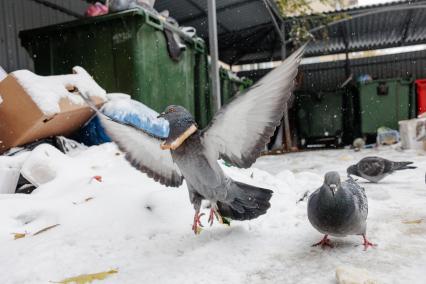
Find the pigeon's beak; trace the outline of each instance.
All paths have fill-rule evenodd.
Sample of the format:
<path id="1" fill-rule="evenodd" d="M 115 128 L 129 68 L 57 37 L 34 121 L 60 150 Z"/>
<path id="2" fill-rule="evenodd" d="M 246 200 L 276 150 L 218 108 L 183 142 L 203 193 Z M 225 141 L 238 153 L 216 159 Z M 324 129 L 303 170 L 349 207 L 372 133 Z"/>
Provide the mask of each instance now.
<path id="1" fill-rule="evenodd" d="M 335 184 L 330 184 L 329 186 L 332 192 L 333 196 L 334 196 L 337 191 L 337 185 Z"/>
<path id="2" fill-rule="evenodd" d="M 165 112 L 160 113 L 157 117 L 158 118 L 163 118 L 165 114 Z"/>

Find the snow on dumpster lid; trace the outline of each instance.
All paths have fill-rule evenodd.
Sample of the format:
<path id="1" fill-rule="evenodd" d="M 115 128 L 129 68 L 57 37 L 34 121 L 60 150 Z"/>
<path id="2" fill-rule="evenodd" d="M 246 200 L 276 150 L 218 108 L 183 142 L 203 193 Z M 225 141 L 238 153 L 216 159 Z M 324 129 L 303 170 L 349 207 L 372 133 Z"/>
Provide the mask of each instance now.
<path id="1" fill-rule="evenodd" d="M 27 70 L 20 70 L 10 73 L 13 75 L 44 114 L 48 115 L 52 115 L 60 112 L 60 107 L 59 103 L 61 99 L 66 98 L 72 103 L 84 105 L 84 101 L 81 97 L 70 92 L 70 90 L 75 89 L 88 96 L 96 96 L 106 100 L 106 91 L 99 86 L 87 72 L 81 67 L 77 66 L 72 69 L 74 74 L 50 76 L 39 76 Z"/>

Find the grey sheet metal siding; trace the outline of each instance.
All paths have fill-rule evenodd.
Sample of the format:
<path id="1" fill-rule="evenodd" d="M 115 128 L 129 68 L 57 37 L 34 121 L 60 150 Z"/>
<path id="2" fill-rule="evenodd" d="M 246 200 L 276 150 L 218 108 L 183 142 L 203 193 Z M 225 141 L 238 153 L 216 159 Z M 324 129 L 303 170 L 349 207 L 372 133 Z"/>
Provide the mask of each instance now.
<path id="1" fill-rule="evenodd" d="M 389 55 L 352 60 L 351 59 L 350 67 L 355 79 L 362 74 L 368 74 L 374 78 L 378 78 L 382 79 L 412 76 L 416 78 L 426 78 L 426 50 L 413 52 Z M 316 64 L 302 65 L 301 69 L 303 73 L 303 82 L 302 89 L 307 91 L 324 90 L 333 91 L 346 80 L 345 73 L 345 61 L 336 61 Z"/>
<path id="2" fill-rule="evenodd" d="M 406 77 L 410 76 L 414 78 L 426 78 L 426 49 L 420 51 L 381 56 L 352 60 L 350 61 L 351 71 L 354 75 L 355 80 L 359 75 L 368 74 L 375 78 L 384 79 L 391 78 Z M 299 90 L 315 92 L 319 90 L 324 91 L 334 91 L 347 79 L 345 76 L 345 60 L 329 62 L 301 65 L 300 69 L 303 74 L 302 84 Z M 255 82 L 271 70 L 269 69 L 259 69 L 261 70 L 245 71 L 237 73 L 240 77 L 244 76 L 250 78 Z"/>
<path id="3" fill-rule="evenodd" d="M 26 69 L 33 70 L 32 61 L 25 50 L 20 44 L 18 35 L 19 31 L 27 29 L 40 27 L 53 24 L 74 20 L 76 18 L 52 9 L 30 0 L 0 0 L 0 65 L 8 72 L 20 69 Z M 78 0 L 48 0 L 54 4 L 59 5 L 76 13 L 83 15 L 88 5 L 86 2 Z"/>

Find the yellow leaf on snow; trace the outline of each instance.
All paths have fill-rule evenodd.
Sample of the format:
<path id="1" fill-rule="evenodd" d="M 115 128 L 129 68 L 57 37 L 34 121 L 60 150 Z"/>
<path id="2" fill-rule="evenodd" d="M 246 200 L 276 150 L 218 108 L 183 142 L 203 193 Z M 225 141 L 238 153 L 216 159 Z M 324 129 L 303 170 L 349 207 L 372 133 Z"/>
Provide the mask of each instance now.
<path id="1" fill-rule="evenodd" d="M 14 240 L 21 239 L 19 238 L 24 238 L 26 235 L 26 233 L 11 233 L 14 234 Z"/>
<path id="2" fill-rule="evenodd" d="M 49 230 L 60 225 L 61 224 L 56 224 L 51 226 L 50 226 L 42 229 L 33 234 L 33 236 L 40 234 Z"/>
<path id="3" fill-rule="evenodd" d="M 418 219 L 416 220 L 402 221 L 402 223 L 407 224 L 418 224 L 422 223 L 423 219 Z"/>
<path id="4" fill-rule="evenodd" d="M 341 155 L 343 156 L 339 156 L 338 159 L 344 161 L 349 161 L 353 159 L 353 157 L 348 155 Z"/>
<path id="5" fill-rule="evenodd" d="M 118 273 L 118 271 L 113 269 L 105 272 L 103 272 L 92 274 L 85 274 L 65 279 L 59 282 L 52 282 L 54 283 L 65 284 L 69 284 L 73 283 L 78 284 L 85 284 L 93 282 L 95 280 L 103 280 L 109 276 L 113 274 Z"/>
<path id="6" fill-rule="evenodd" d="M 87 197 L 89 198 L 85 198 L 83 201 L 79 202 L 73 202 L 74 205 L 79 205 L 87 202 L 94 199 L 94 197 Z"/>

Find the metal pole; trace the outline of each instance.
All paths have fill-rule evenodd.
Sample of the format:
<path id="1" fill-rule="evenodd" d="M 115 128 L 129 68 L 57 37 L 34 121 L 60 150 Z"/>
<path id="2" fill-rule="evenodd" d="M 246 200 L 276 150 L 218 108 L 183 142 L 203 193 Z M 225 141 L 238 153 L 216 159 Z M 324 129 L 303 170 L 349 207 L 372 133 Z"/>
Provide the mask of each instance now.
<path id="1" fill-rule="evenodd" d="M 284 107 L 284 113 L 283 120 L 284 132 L 286 144 L 287 151 L 291 151 L 292 146 L 291 131 L 290 133 L 289 115 L 288 117 L 289 110 L 287 102 L 286 102 L 283 107 Z M 281 24 L 281 31 L 283 39 L 281 49 L 281 60 L 284 61 L 286 57 L 286 53 L 285 34 L 285 24 L 283 21 Z M 291 96 L 293 95 L 292 93 Z"/>
<path id="2" fill-rule="evenodd" d="M 217 111 L 221 106 L 220 86 L 219 75 L 218 53 L 217 30 L 216 7 L 216 0 L 207 0 L 208 4 L 208 15 L 209 37 L 209 42 L 211 63 L 211 67 L 212 89 L 212 93 L 214 100 Z"/>

